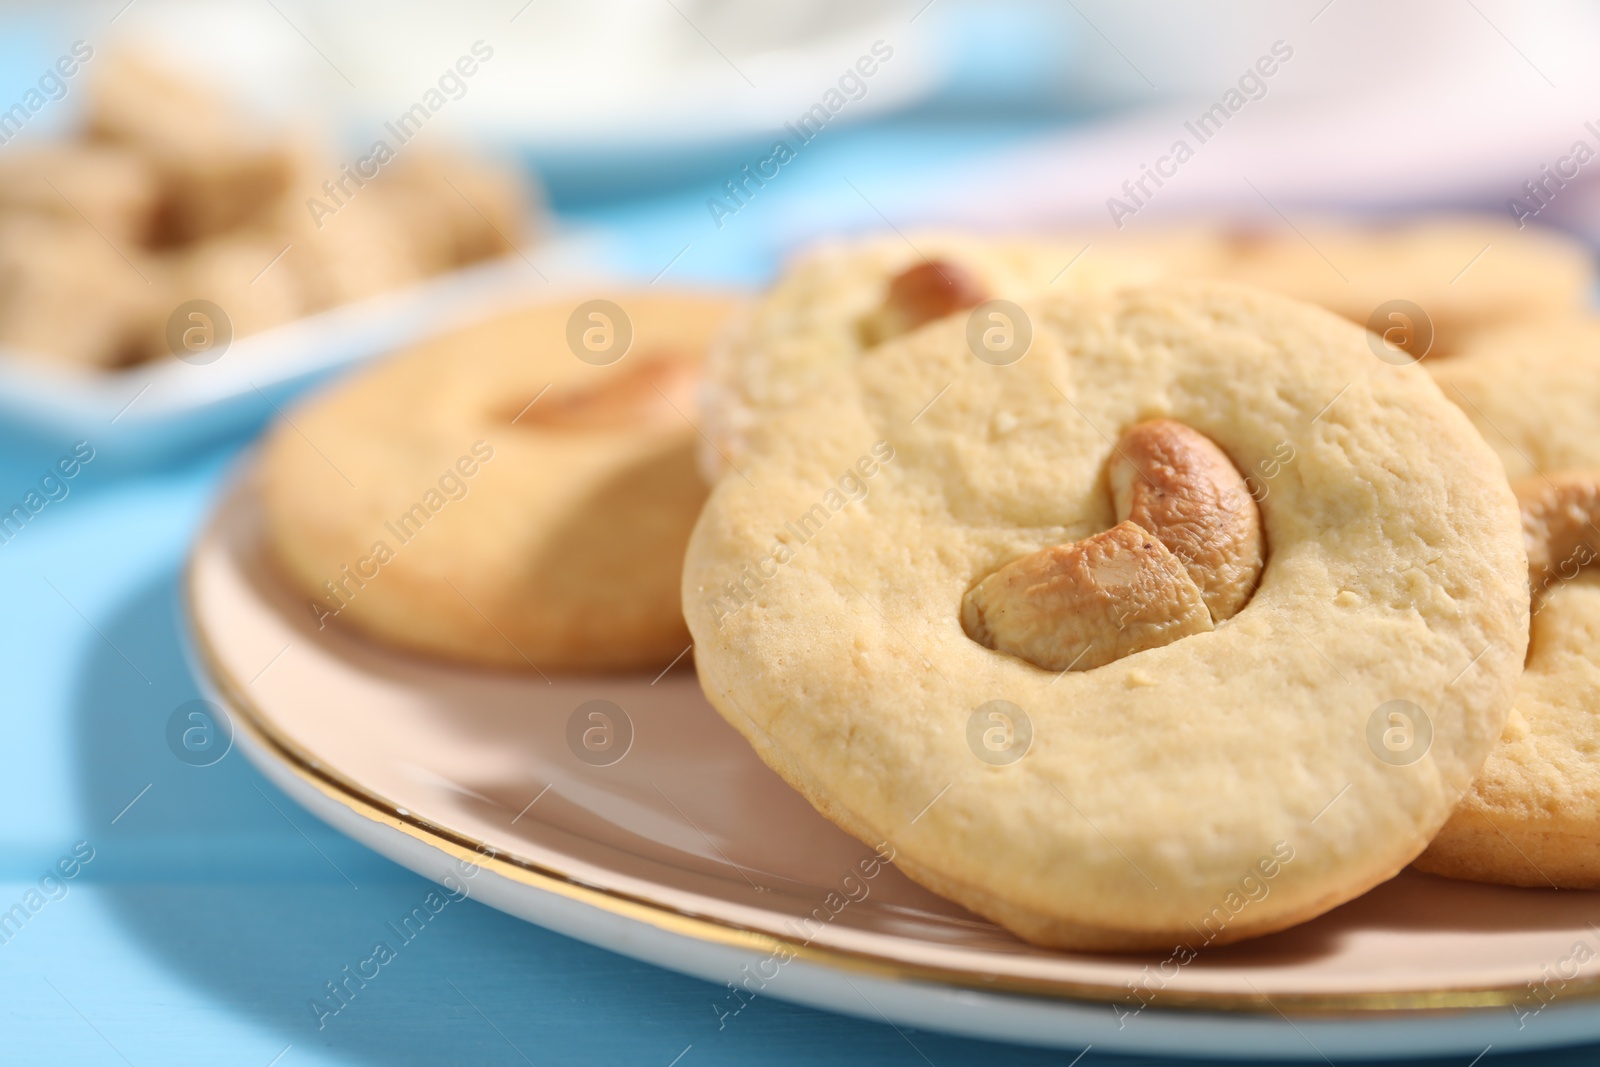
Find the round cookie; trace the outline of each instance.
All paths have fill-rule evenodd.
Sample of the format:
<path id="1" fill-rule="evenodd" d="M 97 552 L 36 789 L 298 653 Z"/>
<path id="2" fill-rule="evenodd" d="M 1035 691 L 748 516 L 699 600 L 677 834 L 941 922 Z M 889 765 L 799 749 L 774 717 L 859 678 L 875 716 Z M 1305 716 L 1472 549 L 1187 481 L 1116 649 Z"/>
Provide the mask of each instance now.
<path id="1" fill-rule="evenodd" d="M 1391 877 L 1425 848 L 1501 732 L 1525 649 L 1526 579 L 1516 505 L 1484 442 L 1420 369 L 1376 360 L 1361 330 L 1322 310 L 1235 285 L 1193 282 L 1024 302 L 1034 340 L 1020 361 L 997 367 L 973 358 L 962 321 L 946 320 L 882 345 L 794 409 L 774 414 L 752 435 L 744 474 L 718 483 L 695 529 L 685 562 L 682 595 L 706 695 L 771 766 L 825 815 L 865 842 L 889 847 L 907 875 L 1035 943 L 1074 949 L 1202 948 L 1283 928 L 1316 915 Z M 1017 559 L 1099 535 L 1123 509 L 1109 469 L 1120 434 L 1154 419 L 1186 425 L 1252 478 L 1267 555 L 1254 593 L 1234 617 L 1089 669 L 1046 670 L 969 637 L 961 616 L 968 592 Z M 1117 594 L 1115 567 L 1099 591 Z"/>
<path id="2" fill-rule="evenodd" d="M 288 414 L 269 437 L 262 460 L 267 525 L 275 555 L 320 626 L 347 625 L 395 646 L 463 662 L 528 670 L 618 670 L 660 666 L 689 645 L 677 589 L 684 547 L 706 492 L 693 463 L 696 433 L 687 419 L 703 351 L 731 304 L 717 295 L 621 293 L 597 311 L 578 297 L 517 310 L 428 343 L 362 371 Z"/>
<path id="3" fill-rule="evenodd" d="M 770 292 L 739 315 L 709 358 L 700 400 L 708 442 L 701 465 L 711 481 L 739 463 L 750 429 L 768 414 L 795 406 L 813 393 L 829 375 L 846 368 L 898 326 L 908 330 L 946 314 L 966 314 L 974 304 L 991 299 L 1020 300 L 1038 291 L 1103 291 L 1171 276 L 1197 276 L 1210 271 L 1225 245 L 1212 231 L 1174 230 L 1152 238 L 1088 239 L 1068 235 L 1034 238 L 917 233 L 838 242 L 810 250 L 788 267 Z M 885 308 L 894 304 L 896 281 L 909 275 L 923 279 L 922 291 L 903 294 L 922 305 L 910 315 L 884 316 Z M 943 290 L 951 297 L 944 307 L 928 306 Z"/>
<path id="4" fill-rule="evenodd" d="M 1594 466 L 1600 463 L 1600 373 L 1600 317 L 1564 316 L 1509 326 L 1477 336 L 1456 358 L 1424 364 L 1448 399 L 1462 408 L 1501 461 L 1509 480 L 1517 482 L 1539 474 Z"/>
<path id="5" fill-rule="evenodd" d="M 1600 570 L 1585 565 L 1599 558 L 1600 540 L 1590 512 L 1578 542 L 1557 553 L 1534 579 L 1530 643 L 1526 666 L 1504 734 L 1468 795 L 1415 866 L 1441 875 L 1512 885 L 1600 889 L 1600 663 Z M 1531 497 L 1576 477 L 1600 481 L 1600 319 L 1553 320 L 1504 330 L 1479 338 L 1457 357 L 1430 367 L 1447 397 L 1459 403 L 1503 462 L 1509 477 Z"/>
<path id="6" fill-rule="evenodd" d="M 1367 223 L 1326 221 L 1298 228 L 1236 234 L 1231 254 L 1217 274 L 1320 305 L 1378 333 L 1398 328 L 1394 341 L 1415 358 L 1446 356 L 1461 347 L 1474 331 L 1513 321 L 1582 308 L 1596 282 L 1592 258 L 1579 242 L 1538 226 L 1523 229 L 1498 216 L 1444 216 L 1386 226 Z M 1420 307 L 1431 322 L 1432 337 L 1415 313 L 1397 301 Z"/>

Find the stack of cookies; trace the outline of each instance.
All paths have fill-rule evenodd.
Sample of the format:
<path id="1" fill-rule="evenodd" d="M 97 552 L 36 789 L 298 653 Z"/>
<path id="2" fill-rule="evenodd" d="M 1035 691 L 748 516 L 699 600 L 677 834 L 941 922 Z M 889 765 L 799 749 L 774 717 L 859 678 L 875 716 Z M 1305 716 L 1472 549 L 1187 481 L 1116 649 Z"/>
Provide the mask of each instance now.
<path id="1" fill-rule="evenodd" d="M 277 556 L 320 626 L 349 625 L 384 642 L 458 661 L 543 671 L 660 669 L 690 641 L 704 694 L 765 761 L 834 823 L 870 844 L 889 842 L 904 873 L 1030 941 L 1069 950 L 1124 950 L 1232 942 L 1309 920 L 1406 868 L 1516 885 L 1600 886 L 1600 778 L 1589 765 L 1600 738 L 1600 581 L 1585 565 L 1600 555 L 1600 377 L 1590 368 L 1600 329 L 1582 310 L 1594 280 L 1588 254 L 1563 239 L 1482 220 L 1442 219 L 1381 228 L 1331 224 L 1283 233 L 1194 230 L 1086 253 L 1086 241 L 928 233 L 835 244 L 807 254 L 757 300 L 624 293 L 532 309 L 398 358 L 314 401 L 266 446 L 267 505 Z"/>
<path id="2" fill-rule="evenodd" d="M 11 354 L 73 369 L 112 369 L 175 354 L 167 325 L 176 308 L 194 301 L 206 300 L 227 316 L 236 338 L 509 251 L 529 226 L 528 191 L 516 171 L 422 148 L 401 146 L 389 161 L 358 174 L 305 134 L 261 133 L 262 127 L 223 102 L 211 87 L 191 83 L 132 52 L 100 56 L 87 47 L 90 85 L 83 131 L 73 139 L 10 147 L 0 157 L 0 345 Z"/>

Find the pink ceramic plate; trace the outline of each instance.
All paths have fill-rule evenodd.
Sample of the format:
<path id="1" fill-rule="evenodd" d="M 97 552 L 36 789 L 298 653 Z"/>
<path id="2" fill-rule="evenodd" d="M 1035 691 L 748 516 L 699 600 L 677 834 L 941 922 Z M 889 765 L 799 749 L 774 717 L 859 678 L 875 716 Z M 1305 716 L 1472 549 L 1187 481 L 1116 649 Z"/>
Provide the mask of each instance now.
<path id="1" fill-rule="evenodd" d="M 820 816 L 763 765 L 703 699 L 687 660 L 660 676 L 566 677 L 496 673 L 423 662 L 327 628 L 283 584 L 265 554 L 253 473 L 247 469 L 195 548 L 188 579 L 193 656 L 232 717 L 239 745 L 270 778 L 323 819 L 404 865 L 439 881 L 475 863 L 472 893 L 490 905 L 615 951 L 742 989 L 710 992 L 731 1019 L 751 992 L 932 1029 L 1071 1048 L 1314 1058 L 1476 1052 L 1600 1038 L 1600 1011 L 1588 1001 L 1600 987 L 1600 894 L 1502 889 L 1408 874 L 1301 928 L 1234 947 L 1205 951 L 1182 967 L 1164 954 L 1142 957 L 1074 955 L 1036 949 L 915 885 Z"/>

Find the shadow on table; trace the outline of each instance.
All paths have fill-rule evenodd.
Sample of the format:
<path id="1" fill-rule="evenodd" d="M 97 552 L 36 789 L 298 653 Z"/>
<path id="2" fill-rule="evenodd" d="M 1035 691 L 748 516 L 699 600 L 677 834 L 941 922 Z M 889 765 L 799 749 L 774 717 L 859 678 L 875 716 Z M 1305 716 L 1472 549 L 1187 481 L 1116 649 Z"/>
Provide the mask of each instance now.
<path id="1" fill-rule="evenodd" d="M 219 1007 L 299 1049 L 319 1048 L 351 1063 L 402 1064 L 563 1062 L 667 1064 L 692 1044 L 686 1067 L 711 1062 L 799 1063 L 821 1060 L 921 1064 L 925 1059 L 1055 1063 L 1061 1055 L 895 1029 L 760 998 L 720 1025 L 712 1004 L 724 1004 L 725 990 L 576 942 L 469 901 L 447 904 L 423 923 L 402 924 L 438 888 L 325 827 L 266 781 L 237 751 L 206 767 L 187 764 L 168 746 L 168 723 L 175 709 L 200 695 L 182 654 L 179 575 L 169 574 L 141 589 L 111 618 L 80 679 L 76 703 L 79 797 L 86 825 L 104 827 L 88 877 L 98 884 L 117 919 L 151 958 Z M 373 966 L 381 942 L 391 957 Z"/>

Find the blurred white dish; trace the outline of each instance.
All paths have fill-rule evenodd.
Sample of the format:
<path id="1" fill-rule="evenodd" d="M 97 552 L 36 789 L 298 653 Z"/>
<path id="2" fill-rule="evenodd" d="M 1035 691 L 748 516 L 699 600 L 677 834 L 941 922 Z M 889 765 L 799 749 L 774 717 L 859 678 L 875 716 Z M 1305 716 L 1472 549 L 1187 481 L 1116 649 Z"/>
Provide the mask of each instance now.
<path id="1" fill-rule="evenodd" d="M 518 253 L 438 276 L 425 282 L 346 305 L 235 340 L 213 362 L 197 364 L 166 356 L 114 372 L 77 372 L 52 364 L 48 357 L 23 357 L 0 350 L 0 422 L 52 438 L 87 440 L 100 452 L 120 461 L 145 462 L 260 424 L 296 393 L 325 376 L 520 299 L 578 288 L 597 275 L 595 239 L 579 234 L 559 237 L 529 249 L 526 260 Z"/>
<path id="2" fill-rule="evenodd" d="M 774 132 L 812 107 L 878 39 L 894 48 L 895 58 L 844 111 L 853 119 L 922 97 L 937 85 L 944 65 L 939 49 L 910 46 L 927 40 L 919 15 L 929 0 L 861 4 L 850 0 L 783 0 L 753 5 L 707 0 L 511 0 L 461 0 L 447 5 L 369 0 L 320 5 L 301 0 L 256 8 L 218 5 L 197 0 L 161 0 L 137 4 L 118 23 L 119 32 L 205 69 L 263 107 L 294 113 L 296 103 L 333 117 L 363 146 L 434 84 L 477 41 L 493 54 L 448 107 L 451 136 L 530 144 L 557 154 L 650 150 Z M 196 55 L 196 39 L 215 43 Z"/>

